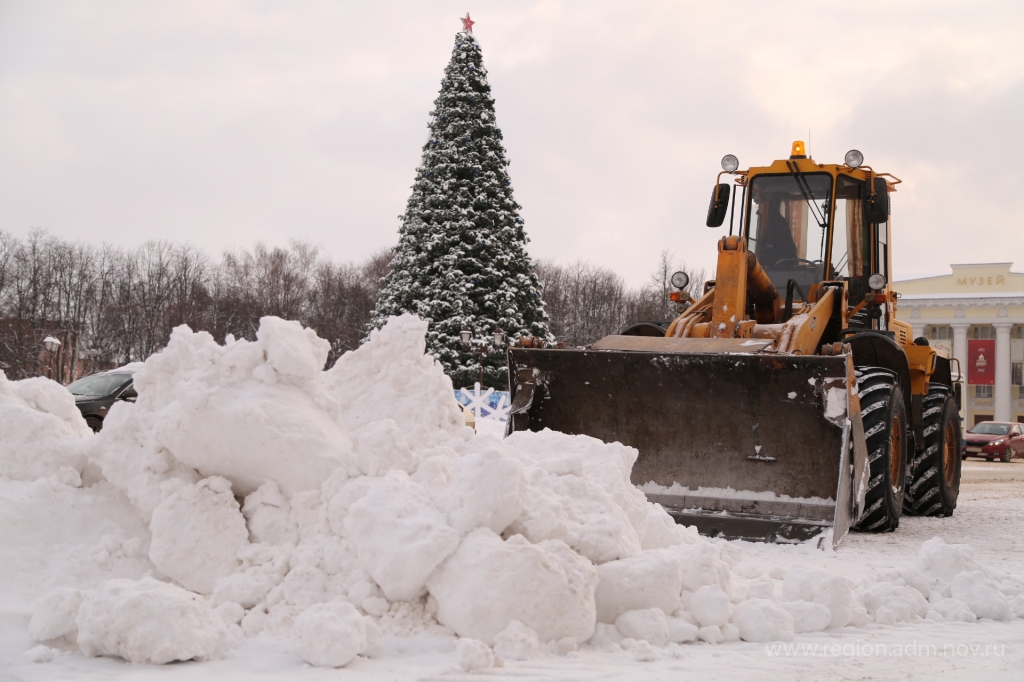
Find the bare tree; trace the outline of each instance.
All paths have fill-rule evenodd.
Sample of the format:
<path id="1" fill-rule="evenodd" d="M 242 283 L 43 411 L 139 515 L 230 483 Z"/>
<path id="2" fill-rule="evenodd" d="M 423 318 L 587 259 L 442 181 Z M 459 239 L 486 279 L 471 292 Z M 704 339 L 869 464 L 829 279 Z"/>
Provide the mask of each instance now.
<path id="1" fill-rule="evenodd" d="M 644 321 L 667 325 L 676 315 L 675 305 L 668 297 L 673 289 L 670 282 L 671 275 L 678 270 L 686 271 L 690 277 L 689 292 L 703 291 L 704 270 L 689 269 L 676 261 L 668 251 L 662 253 L 648 284 L 640 289 L 632 289 L 626 286 L 621 277 L 609 270 L 581 261 L 566 265 L 545 261 L 538 263 L 537 272 L 543 287 L 543 294 L 551 329 L 556 338 L 571 347 L 589 344 L 606 335 L 618 333 L 631 324 Z"/>

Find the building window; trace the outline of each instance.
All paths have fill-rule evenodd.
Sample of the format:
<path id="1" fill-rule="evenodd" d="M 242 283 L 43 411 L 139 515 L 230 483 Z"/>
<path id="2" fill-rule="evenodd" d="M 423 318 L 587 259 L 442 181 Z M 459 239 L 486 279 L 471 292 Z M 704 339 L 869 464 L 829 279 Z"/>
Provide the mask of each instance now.
<path id="1" fill-rule="evenodd" d="M 1024 325 L 1015 325 L 1012 330 L 1011 334 L 1012 338 L 1017 339 L 1024 339 Z"/>
<path id="2" fill-rule="evenodd" d="M 973 339 L 995 339 L 995 328 L 991 325 L 978 325 L 972 327 L 971 331 Z"/>
<path id="3" fill-rule="evenodd" d="M 952 334 L 952 330 L 950 326 L 942 325 L 941 326 L 935 325 L 927 326 L 927 338 L 931 340 L 950 340 L 953 338 Z"/>
<path id="4" fill-rule="evenodd" d="M 1018 386 L 1024 384 L 1024 362 L 1011 362 L 1011 368 L 1012 384 Z"/>
<path id="5" fill-rule="evenodd" d="M 993 386 L 989 385 L 974 385 L 975 393 L 975 398 L 986 398 L 990 399 L 993 398 Z"/>

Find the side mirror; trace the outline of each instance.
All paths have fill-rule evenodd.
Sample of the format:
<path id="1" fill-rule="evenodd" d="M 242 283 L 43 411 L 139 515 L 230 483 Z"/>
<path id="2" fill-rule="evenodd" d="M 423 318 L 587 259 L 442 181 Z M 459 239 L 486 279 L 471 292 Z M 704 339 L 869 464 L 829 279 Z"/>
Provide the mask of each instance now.
<path id="1" fill-rule="evenodd" d="M 884 223 L 888 222 L 889 214 L 889 201 L 888 188 L 885 179 L 877 177 L 873 179 L 874 187 L 874 197 L 869 196 L 865 198 L 865 221 L 868 223 Z"/>
<path id="2" fill-rule="evenodd" d="M 707 218 L 707 227 L 720 227 L 723 223 L 727 212 L 730 193 L 730 184 L 721 183 L 717 185 L 713 192 Z"/>
<path id="3" fill-rule="evenodd" d="M 137 399 L 138 395 L 136 391 L 133 386 L 123 391 L 119 397 L 119 399 L 129 402 L 133 402 Z"/>

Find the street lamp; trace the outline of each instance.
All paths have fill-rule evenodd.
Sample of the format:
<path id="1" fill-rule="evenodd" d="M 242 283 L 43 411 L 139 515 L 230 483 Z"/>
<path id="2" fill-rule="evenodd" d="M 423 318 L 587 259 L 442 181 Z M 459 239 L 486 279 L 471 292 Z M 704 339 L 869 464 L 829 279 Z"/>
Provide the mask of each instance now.
<path id="1" fill-rule="evenodd" d="M 48 371 L 51 381 L 54 377 L 54 358 L 56 353 L 61 346 L 61 342 L 57 339 L 51 336 L 47 336 L 43 341 L 44 348 L 48 355 Z"/>
<path id="2" fill-rule="evenodd" d="M 472 332 L 469 328 L 464 326 L 460 332 L 460 339 L 464 350 L 470 350 L 478 356 L 478 365 L 479 369 L 478 380 L 479 387 L 482 388 L 483 382 L 483 361 L 489 350 L 488 346 L 488 342 L 484 341 L 477 343 L 472 343 Z M 496 327 L 492 333 L 491 340 L 494 349 L 500 350 L 504 346 L 505 338 L 505 334 L 500 327 Z"/>

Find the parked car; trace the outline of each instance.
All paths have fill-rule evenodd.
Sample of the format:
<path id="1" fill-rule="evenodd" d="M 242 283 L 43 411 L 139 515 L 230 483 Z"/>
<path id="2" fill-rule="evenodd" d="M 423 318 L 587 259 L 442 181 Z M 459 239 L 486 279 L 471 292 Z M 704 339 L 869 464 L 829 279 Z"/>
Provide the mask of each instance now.
<path id="1" fill-rule="evenodd" d="M 95 433 L 102 429 L 103 421 L 114 403 L 120 400 L 134 402 L 137 396 L 133 383 L 133 369 L 120 368 L 91 375 L 78 380 L 68 385 L 67 389 L 74 395 L 76 403 L 87 423 Z"/>
<path id="2" fill-rule="evenodd" d="M 972 456 L 983 457 L 990 461 L 999 457 L 1003 462 L 1009 462 L 1014 457 L 1024 457 L 1024 423 L 985 421 L 977 424 L 966 433 L 963 442 L 963 457 Z"/>

